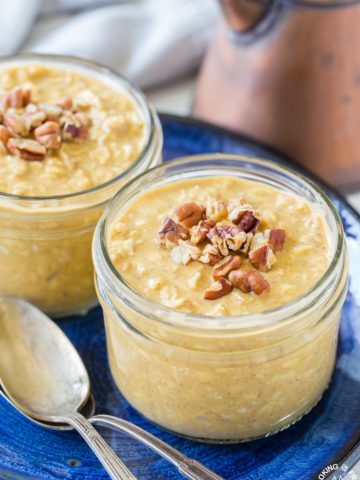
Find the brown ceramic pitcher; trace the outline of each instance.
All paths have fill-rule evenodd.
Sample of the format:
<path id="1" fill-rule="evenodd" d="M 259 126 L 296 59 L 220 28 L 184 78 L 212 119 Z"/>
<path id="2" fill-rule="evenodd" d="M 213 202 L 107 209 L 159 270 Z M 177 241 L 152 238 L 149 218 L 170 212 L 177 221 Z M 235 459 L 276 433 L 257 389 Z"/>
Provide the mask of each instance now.
<path id="1" fill-rule="evenodd" d="M 205 58 L 198 81 L 194 106 L 195 116 L 238 130 L 277 148 L 334 184 L 345 189 L 360 188 L 360 1 L 330 0 L 219 0 L 225 18 L 221 22 L 215 38 Z"/>

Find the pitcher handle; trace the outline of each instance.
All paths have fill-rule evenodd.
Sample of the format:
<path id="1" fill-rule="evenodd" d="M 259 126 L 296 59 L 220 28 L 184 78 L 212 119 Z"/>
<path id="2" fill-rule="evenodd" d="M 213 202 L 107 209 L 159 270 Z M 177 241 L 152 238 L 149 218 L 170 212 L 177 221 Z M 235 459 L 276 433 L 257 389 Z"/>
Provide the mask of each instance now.
<path id="1" fill-rule="evenodd" d="M 226 23 L 229 28 L 230 35 L 235 41 L 244 43 L 250 43 L 263 36 L 270 31 L 281 16 L 281 14 L 284 10 L 284 3 L 280 0 L 218 0 Z"/>

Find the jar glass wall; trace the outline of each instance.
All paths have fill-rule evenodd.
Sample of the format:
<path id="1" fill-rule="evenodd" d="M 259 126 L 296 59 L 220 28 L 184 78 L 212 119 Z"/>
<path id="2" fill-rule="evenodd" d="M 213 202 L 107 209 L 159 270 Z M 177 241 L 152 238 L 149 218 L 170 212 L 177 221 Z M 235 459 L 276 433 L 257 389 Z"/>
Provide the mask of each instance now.
<path id="1" fill-rule="evenodd" d="M 0 191 L 0 295 L 14 295 L 24 297 L 51 315 L 56 316 L 85 312 L 97 302 L 93 279 L 93 268 L 91 256 L 91 241 L 96 224 L 107 202 L 125 182 L 161 161 L 162 131 L 158 116 L 140 91 L 126 79 L 106 68 L 86 61 L 70 57 L 30 54 L 0 59 L 0 69 L 25 65 L 42 65 L 72 72 L 80 72 L 126 94 L 132 101 L 144 119 L 145 131 L 144 144 L 141 151 L 128 168 L 108 181 L 89 189 L 63 195 L 41 197 L 16 195 Z"/>
<path id="2" fill-rule="evenodd" d="M 347 258 L 341 223 L 335 209 L 325 195 L 310 181 L 286 168 L 250 157 L 226 155 L 191 156 L 156 168 L 126 185 L 110 203 L 97 227 L 93 244 L 93 254 L 98 295 L 104 311 L 108 352 L 112 374 L 119 389 L 132 406 L 153 422 L 175 433 L 198 440 L 216 442 L 237 442 L 260 437 L 279 431 L 299 419 L 318 402 L 329 383 L 334 366 L 340 313 L 347 289 Z M 123 279 L 111 263 L 108 253 L 108 237 L 112 223 L 142 192 L 188 178 L 214 177 L 228 176 L 248 179 L 266 184 L 301 197 L 321 210 L 328 235 L 331 253 L 330 265 L 321 279 L 304 294 L 277 308 L 259 313 L 239 316 L 207 317 L 174 310 L 153 302 L 141 295 Z"/>

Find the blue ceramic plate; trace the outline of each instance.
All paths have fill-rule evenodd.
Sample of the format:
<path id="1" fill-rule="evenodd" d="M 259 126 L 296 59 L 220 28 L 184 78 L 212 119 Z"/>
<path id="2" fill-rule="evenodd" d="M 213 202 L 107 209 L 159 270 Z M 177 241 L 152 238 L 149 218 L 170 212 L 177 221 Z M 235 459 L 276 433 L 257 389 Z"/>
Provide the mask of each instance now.
<path id="1" fill-rule="evenodd" d="M 116 415 L 131 421 L 149 431 L 188 455 L 202 462 L 227 480 L 282 480 L 315 479 L 325 466 L 340 462 L 360 439 L 360 218 L 343 199 L 324 185 L 341 215 L 348 240 L 351 274 L 350 289 L 342 315 L 340 345 L 335 373 L 331 386 L 319 404 L 296 425 L 274 436 L 246 444 L 222 446 L 199 444 L 174 436 L 157 428 L 138 415 L 126 402 L 114 386 L 107 365 L 104 331 L 101 310 L 95 307 L 86 317 L 64 319 L 59 323 L 78 349 L 89 371 L 98 412 Z M 77 433 L 49 431 L 36 426 L 14 411 L 4 400 L 0 398 L 0 479 L 62 479 L 95 480 L 108 478 L 101 466 Z M 162 116 L 165 137 L 164 158 L 168 159 L 189 154 L 209 152 L 233 152 L 263 157 L 275 162 L 286 163 L 281 157 L 251 141 L 217 128 L 190 120 L 169 116 Z M 174 480 L 182 478 L 173 467 L 146 448 L 123 436 L 108 430 L 101 430 L 113 447 L 140 480 Z"/>

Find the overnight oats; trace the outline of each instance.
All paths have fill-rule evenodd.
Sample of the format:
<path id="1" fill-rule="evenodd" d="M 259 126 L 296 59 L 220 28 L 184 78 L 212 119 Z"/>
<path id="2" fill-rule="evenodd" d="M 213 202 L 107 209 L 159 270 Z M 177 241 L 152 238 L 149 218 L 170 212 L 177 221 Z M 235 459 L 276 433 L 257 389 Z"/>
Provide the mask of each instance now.
<path id="1" fill-rule="evenodd" d="M 141 92 L 120 76 L 102 67 L 74 58 L 40 55 L 26 55 L 0 60 L 0 295 L 14 295 L 24 297 L 52 315 L 58 316 L 85 311 L 96 302 L 91 254 L 91 242 L 95 226 L 107 202 L 124 182 L 160 161 L 162 136 L 157 115 L 147 104 Z"/>
<path id="2" fill-rule="evenodd" d="M 329 383 L 334 366 L 340 314 L 347 287 L 347 259 L 341 223 L 332 204 L 311 182 L 289 170 L 263 161 L 239 156 L 219 155 L 189 157 L 151 170 L 125 186 L 109 204 L 96 230 L 93 247 L 98 293 L 104 312 L 110 366 L 116 384 L 129 403 L 150 420 L 175 433 L 203 441 L 244 441 L 277 432 L 299 419 L 318 402 Z"/>

